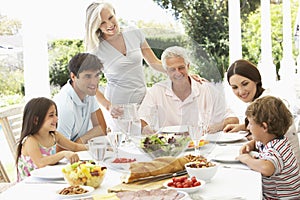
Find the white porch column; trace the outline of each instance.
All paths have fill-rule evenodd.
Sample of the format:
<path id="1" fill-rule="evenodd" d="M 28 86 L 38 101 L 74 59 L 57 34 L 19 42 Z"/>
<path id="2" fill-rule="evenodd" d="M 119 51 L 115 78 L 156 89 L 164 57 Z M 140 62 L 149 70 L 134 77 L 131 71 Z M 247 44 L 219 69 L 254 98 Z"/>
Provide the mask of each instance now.
<path id="1" fill-rule="evenodd" d="M 34 97 L 38 97 L 42 96 L 46 97 L 50 97 L 50 84 L 49 79 L 48 56 L 48 51 L 46 35 L 45 29 L 46 24 L 44 19 L 46 16 L 42 4 L 41 3 L 37 3 L 33 0 L 30 0 L 28 5 L 41 5 L 39 8 L 28 7 L 31 8 L 24 11 L 23 32 L 23 44 L 24 66 L 24 75 L 25 97 L 25 101 L 27 101 Z"/>
<path id="2" fill-rule="evenodd" d="M 282 1 L 283 21 L 283 29 L 282 27 L 283 35 L 283 55 L 282 59 L 280 63 L 280 71 L 279 69 L 280 80 L 284 81 L 285 80 L 294 80 L 296 66 L 292 51 L 293 47 L 292 38 L 292 30 L 291 15 L 290 0 L 286 0 Z"/>
<path id="3" fill-rule="evenodd" d="M 271 30 L 270 9 L 270 1 L 268 0 L 261 0 L 261 60 L 259 64 L 258 62 L 258 67 L 260 71 L 262 77 L 263 87 L 265 88 L 269 88 L 273 86 L 276 81 L 276 68 L 274 64 L 273 65 L 272 51 Z"/>
<path id="4" fill-rule="evenodd" d="M 229 65 L 235 61 L 235 60 L 243 58 L 242 57 L 242 53 L 241 34 L 240 13 L 240 0 L 229 0 L 228 2 L 229 22 Z"/>
<path id="5" fill-rule="evenodd" d="M 279 95 L 288 101 L 290 105 L 291 110 L 295 113 L 297 105 L 296 92 L 295 86 L 298 81 L 295 81 L 296 75 L 295 70 L 296 72 L 296 63 L 293 57 L 292 49 L 293 49 L 292 35 L 293 35 L 292 31 L 291 14 L 290 0 L 283 0 L 282 2 L 283 20 L 283 25 L 282 29 L 283 33 L 283 55 L 282 59 L 280 63 L 280 67 L 279 71 L 280 79 L 278 86 Z"/>

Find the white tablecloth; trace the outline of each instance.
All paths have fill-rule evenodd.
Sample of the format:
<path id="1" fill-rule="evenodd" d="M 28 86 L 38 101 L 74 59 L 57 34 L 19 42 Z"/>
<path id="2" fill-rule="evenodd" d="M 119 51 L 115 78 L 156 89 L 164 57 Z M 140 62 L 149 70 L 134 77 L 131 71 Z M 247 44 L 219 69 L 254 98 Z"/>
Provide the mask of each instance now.
<path id="1" fill-rule="evenodd" d="M 235 163 L 227 163 L 222 165 L 216 175 L 210 182 L 206 183 L 205 187 L 197 192 L 190 195 L 191 199 L 231 199 L 235 197 L 242 197 L 239 199 L 258 200 L 262 199 L 262 192 L 261 177 L 260 173 L 251 170 L 241 164 Z M 66 186 L 62 184 L 52 183 L 43 182 L 45 183 L 31 183 L 37 181 L 35 177 L 30 177 L 25 180 L 15 185 L 4 192 L 0 196 L 0 200 L 5 199 L 9 200 L 16 199 L 58 199 L 57 192 Z M 103 194 L 107 193 L 107 189 L 121 183 L 120 176 L 123 174 L 108 168 L 106 176 L 100 188 L 96 189 L 92 194 Z M 215 152 L 221 151 L 224 146 L 214 145 L 212 149 L 211 156 Z M 88 152 L 79 152 L 80 159 L 90 159 Z M 208 146 L 207 149 L 211 149 Z M 192 153 L 191 151 L 186 153 Z"/>

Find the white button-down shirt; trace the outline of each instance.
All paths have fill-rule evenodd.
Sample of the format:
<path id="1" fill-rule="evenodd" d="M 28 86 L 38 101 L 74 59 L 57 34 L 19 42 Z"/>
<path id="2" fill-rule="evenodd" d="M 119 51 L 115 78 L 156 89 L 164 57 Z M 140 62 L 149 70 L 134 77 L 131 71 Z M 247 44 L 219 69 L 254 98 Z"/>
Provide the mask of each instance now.
<path id="1" fill-rule="evenodd" d="M 208 113 L 209 123 L 211 125 L 222 122 L 225 119 L 229 117 L 235 117 L 235 114 L 228 108 L 223 90 L 218 88 L 214 83 L 209 83 L 205 82 L 201 84 L 190 78 L 192 90 L 190 95 L 183 101 L 178 98 L 174 93 L 172 89 L 172 83 L 169 79 L 158 83 L 148 90 L 139 110 L 139 114 L 140 118 L 147 122 L 153 117 L 154 110 L 156 110 L 158 121 L 158 128 L 169 126 L 185 125 L 194 123 L 198 123 L 199 118 L 203 117 L 203 113 Z"/>

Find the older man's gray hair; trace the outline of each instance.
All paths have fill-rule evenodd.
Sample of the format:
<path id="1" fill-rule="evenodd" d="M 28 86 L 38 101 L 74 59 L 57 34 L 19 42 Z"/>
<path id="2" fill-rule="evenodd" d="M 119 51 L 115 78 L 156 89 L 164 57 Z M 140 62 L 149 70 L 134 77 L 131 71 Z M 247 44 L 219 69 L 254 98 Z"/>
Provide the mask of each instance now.
<path id="1" fill-rule="evenodd" d="M 179 57 L 183 58 L 186 65 L 190 63 L 190 62 L 187 51 L 183 47 L 177 46 L 173 46 L 165 49 L 161 56 L 162 64 L 163 67 L 166 71 L 167 69 L 166 59 L 170 58 Z"/>

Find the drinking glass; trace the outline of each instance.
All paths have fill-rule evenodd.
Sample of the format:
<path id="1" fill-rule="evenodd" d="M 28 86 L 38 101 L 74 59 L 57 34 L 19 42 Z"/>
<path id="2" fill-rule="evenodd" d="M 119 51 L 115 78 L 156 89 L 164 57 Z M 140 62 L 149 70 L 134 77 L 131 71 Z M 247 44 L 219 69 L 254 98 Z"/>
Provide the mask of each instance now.
<path id="1" fill-rule="evenodd" d="M 210 116 L 210 111 L 203 111 L 205 112 L 201 112 L 199 113 L 199 117 L 198 121 L 199 120 L 198 124 L 202 124 L 201 125 L 203 129 L 203 135 L 208 134 L 210 130 L 210 126 L 209 128 L 210 123 L 210 119 L 211 115 Z"/>
<path id="2" fill-rule="evenodd" d="M 146 116 L 147 122 L 149 126 L 151 129 L 152 130 L 155 132 L 157 132 L 159 128 L 157 127 L 159 127 L 158 120 L 158 110 L 156 106 L 152 106 L 148 111 L 148 115 Z"/>
<path id="3" fill-rule="evenodd" d="M 125 140 L 125 144 L 129 144 L 130 142 L 130 136 L 131 134 L 136 135 L 138 135 L 138 130 L 140 133 L 140 121 L 138 115 L 138 105 L 134 103 L 131 103 L 127 104 L 119 105 L 123 112 L 123 114 L 117 118 L 117 124 L 120 130 L 126 134 Z"/>
<path id="4" fill-rule="evenodd" d="M 189 134 L 194 144 L 194 152 L 196 156 L 199 155 L 200 155 L 200 150 L 199 143 L 202 138 L 202 137 L 204 133 L 204 127 L 203 123 L 198 123 L 200 124 L 192 124 L 188 125 L 188 128 Z"/>
<path id="5" fill-rule="evenodd" d="M 92 157 L 96 162 L 97 165 L 100 165 L 103 161 L 104 159 L 107 146 L 107 142 L 103 140 L 97 139 L 91 139 L 87 141 L 89 142 L 88 143 L 89 151 Z"/>
<path id="6" fill-rule="evenodd" d="M 113 149 L 113 150 L 115 153 L 115 158 L 119 158 L 119 148 L 122 143 L 125 139 L 125 134 L 122 132 L 118 131 L 114 131 L 112 132 L 108 132 L 107 135 L 108 140 Z"/>

